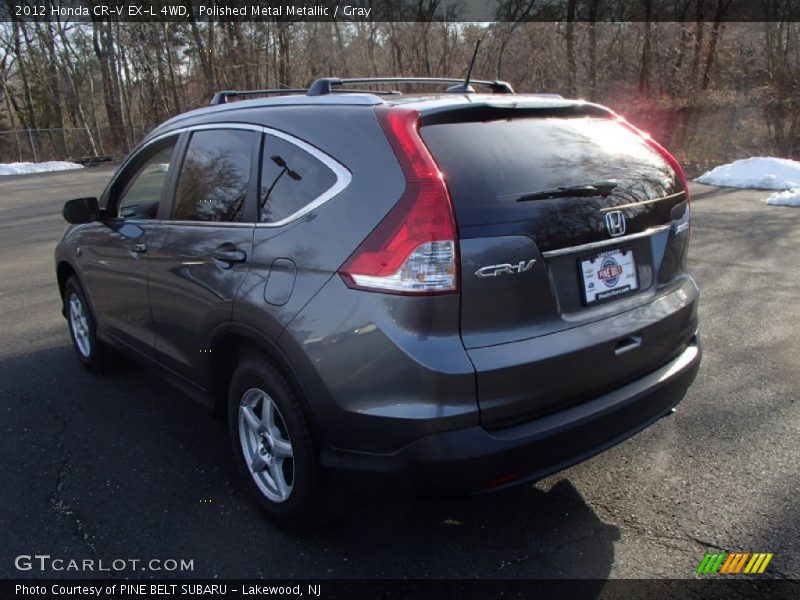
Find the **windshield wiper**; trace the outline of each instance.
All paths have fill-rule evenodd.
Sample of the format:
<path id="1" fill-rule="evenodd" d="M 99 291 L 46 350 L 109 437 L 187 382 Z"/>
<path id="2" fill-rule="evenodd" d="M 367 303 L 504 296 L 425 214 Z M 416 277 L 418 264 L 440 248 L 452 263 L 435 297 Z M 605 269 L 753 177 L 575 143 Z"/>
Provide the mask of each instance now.
<path id="1" fill-rule="evenodd" d="M 608 196 L 619 184 L 614 181 L 601 181 L 589 184 L 570 186 L 565 186 L 547 189 L 523 195 L 517 198 L 518 202 L 557 198 L 564 197 L 583 197 Z"/>

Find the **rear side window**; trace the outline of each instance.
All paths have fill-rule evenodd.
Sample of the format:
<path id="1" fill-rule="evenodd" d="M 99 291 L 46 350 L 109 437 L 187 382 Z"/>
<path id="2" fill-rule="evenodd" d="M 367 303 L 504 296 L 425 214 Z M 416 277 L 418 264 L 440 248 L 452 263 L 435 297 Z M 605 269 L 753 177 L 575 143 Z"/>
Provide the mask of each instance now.
<path id="1" fill-rule="evenodd" d="M 304 209 L 333 187 L 337 180 L 335 173 L 322 162 L 308 152 L 296 145 L 281 138 L 267 134 L 265 138 L 261 169 L 261 176 L 259 196 L 259 221 L 263 223 L 274 223 L 282 221 Z"/>
<path id="2" fill-rule="evenodd" d="M 516 202 L 520 196 L 563 186 L 579 186 L 610 180 L 619 183 L 614 193 L 632 202 L 662 197 L 681 189 L 675 173 L 659 154 L 637 135 L 610 119 L 589 117 L 567 118 L 533 118 L 437 124 L 422 127 L 420 133 L 443 173 L 450 189 L 459 223 L 463 225 L 524 219 L 529 215 L 535 202 Z"/>
<path id="3" fill-rule="evenodd" d="M 251 176 L 252 154 L 257 133 L 243 130 L 204 130 L 193 133 L 180 171 L 177 190 L 171 216 L 172 220 L 224 222 L 236 222 L 244 219 L 246 197 Z"/>

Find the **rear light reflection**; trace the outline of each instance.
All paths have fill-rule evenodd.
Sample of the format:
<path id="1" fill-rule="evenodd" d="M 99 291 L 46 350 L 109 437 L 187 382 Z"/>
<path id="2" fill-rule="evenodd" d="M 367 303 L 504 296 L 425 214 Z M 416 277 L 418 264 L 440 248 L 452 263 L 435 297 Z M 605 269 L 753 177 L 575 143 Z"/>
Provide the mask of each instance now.
<path id="1" fill-rule="evenodd" d="M 638 135 L 666 161 L 675 172 L 684 191 L 687 204 L 687 209 L 685 215 L 676 225 L 676 233 L 681 233 L 687 230 L 689 236 L 691 232 L 690 218 L 691 214 L 691 195 L 684 169 L 672 154 L 648 133 L 639 129 L 627 121 L 624 117 L 614 114 L 614 120 L 631 131 Z"/>

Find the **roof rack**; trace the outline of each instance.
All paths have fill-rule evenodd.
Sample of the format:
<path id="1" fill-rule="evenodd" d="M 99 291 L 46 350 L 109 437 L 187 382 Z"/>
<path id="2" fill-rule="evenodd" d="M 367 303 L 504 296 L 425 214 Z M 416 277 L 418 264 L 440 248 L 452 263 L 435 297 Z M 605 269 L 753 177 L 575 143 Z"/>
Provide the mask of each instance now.
<path id="1" fill-rule="evenodd" d="M 215 93 L 210 103 L 211 106 L 219 105 L 227 103 L 228 99 L 240 96 L 269 95 L 276 94 L 295 94 L 306 93 L 308 90 L 304 88 L 280 88 L 276 89 L 252 90 L 237 91 L 235 90 L 220 91 Z"/>
<path id="2" fill-rule="evenodd" d="M 471 85 L 490 88 L 496 93 L 514 94 L 514 90 L 508 82 L 500 81 L 471 80 L 469 86 L 464 86 L 464 79 L 417 77 L 419 78 L 401 77 L 389 77 L 387 78 L 353 78 L 349 79 L 329 78 L 317 79 L 308 90 L 307 95 L 312 96 L 325 95 L 341 91 L 332 89 L 339 86 L 351 84 L 391 83 L 404 84 L 455 84 L 452 88 L 448 88 L 447 92 L 466 93 L 474 92 Z"/>
<path id="3" fill-rule="evenodd" d="M 377 90 L 337 89 L 344 85 L 355 84 L 371 84 L 384 83 L 407 84 L 426 84 L 430 85 L 445 84 L 454 84 L 446 92 L 465 93 L 474 93 L 473 85 L 490 88 L 494 93 L 514 94 L 514 90 L 508 82 L 500 81 L 471 80 L 469 85 L 465 86 L 463 80 L 454 78 L 404 77 L 388 77 L 384 78 L 353 78 L 349 79 L 329 78 L 323 78 L 315 80 L 310 88 L 286 88 L 251 90 L 228 90 L 216 92 L 209 105 L 214 106 L 227 103 L 229 98 L 245 96 L 282 95 L 289 94 L 306 94 L 310 96 L 318 96 L 339 93 L 368 93 L 380 95 L 395 95 L 401 93 L 396 90 Z"/>

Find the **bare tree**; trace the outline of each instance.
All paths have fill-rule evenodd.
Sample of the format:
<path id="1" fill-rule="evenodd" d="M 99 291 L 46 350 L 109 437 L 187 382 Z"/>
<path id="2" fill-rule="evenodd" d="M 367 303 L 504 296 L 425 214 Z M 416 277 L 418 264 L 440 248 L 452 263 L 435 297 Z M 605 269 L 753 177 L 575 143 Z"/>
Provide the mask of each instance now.
<path id="1" fill-rule="evenodd" d="M 770 21 L 762 25 L 729 22 L 732 0 L 679 0 L 612 3 L 599 0 L 566 0 L 558 6 L 545 0 L 499 0 L 494 24 L 461 23 L 449 3 L 442 0 L 386 0 L 370 21 L 345 23 L 274 20 L 260 23 L 199 21 L 164 23 L 97 20 L 83 23 L 40 20 L 0 24 L 0 122 L 31 131 L 12 151 L 42 158 L 72 153 L 71 138 L 81 135 L 87 152 L 121 155 L 151 128 L 173 114 L 204 105 L 215 90 L 305 85 L 318 76 L 423 75 L 462 77 L 477 39 L 483 40 L 473 74 L 474 78 L 503 78 L 520 91 L 550 91 L 574 97 L 584 92 L 590 99 L 610 104 L 666 141 L 683 157 L 725 157 L 738 152 L 772 152 L 787 156 L 799 155 L 800 46 L 797 3 L 790 0 L 762 0 Z M 527 22 L 556 14 L 561 9 L 561 22 Z M 720 136 L 703 136 L 697 133 L 708 129 L 725 132 Z M 52 138 L 36 129 L 53 129 Z M 6 144 L 0 152 L 11 152 L 12 145 Z"/>

